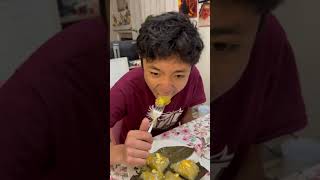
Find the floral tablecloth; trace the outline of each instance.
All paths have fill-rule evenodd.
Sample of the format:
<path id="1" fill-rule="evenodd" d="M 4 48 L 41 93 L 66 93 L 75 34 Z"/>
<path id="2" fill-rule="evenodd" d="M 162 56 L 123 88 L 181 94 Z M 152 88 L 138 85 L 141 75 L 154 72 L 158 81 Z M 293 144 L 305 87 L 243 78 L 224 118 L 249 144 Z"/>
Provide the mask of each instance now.
<path id="1" fill-rule="evenodd" d="M 186 146 L 191 147 L 195 149 L 195 153 L 200 157 L 199 162 L 205 164 L 207 170 L 210 170 L 210 130 L 210 114 L 206 115 L 198 118 L 190 122 L 177 127 L 173 129 L 163 133 L 155 137 L 154 136 L 154 141 L 159 140 L 165 140 L 169 139 L 180 143 Z M 111 166 L 110 173 L 110 180 L 125 180 L 130 179 L 130 171 L 133 171 L 133 168 L 130 168 L 123 165 L 115 165 Z M 209 172 L 201 179 L 210 179 L 210 172 Z"/>

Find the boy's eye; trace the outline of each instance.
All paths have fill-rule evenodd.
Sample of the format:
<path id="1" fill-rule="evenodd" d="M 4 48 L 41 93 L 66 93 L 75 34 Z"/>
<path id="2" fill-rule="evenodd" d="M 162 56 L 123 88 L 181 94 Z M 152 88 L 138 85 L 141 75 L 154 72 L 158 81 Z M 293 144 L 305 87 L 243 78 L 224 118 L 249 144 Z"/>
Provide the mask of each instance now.
<path id="1" fill-rule="evenodd" d="M 156 76 L 158 76 L 160 74 L 156 72 L 151 72 L 150 71 L 151 75 Z"/>
<path id="2" fill-rule="evenodd" d="M 234 44 L 220 43 L 214 43 L 213 47 L 215 51 L 221 52 L 226 51 L 232 51 L 238 48 L 239 46 L 238 44 Z"/>
<path id="3" fill-rule="evenodd" d="M 176 75 L 177 78 L 184 78 L 186 76 L 182 75 Z"/>

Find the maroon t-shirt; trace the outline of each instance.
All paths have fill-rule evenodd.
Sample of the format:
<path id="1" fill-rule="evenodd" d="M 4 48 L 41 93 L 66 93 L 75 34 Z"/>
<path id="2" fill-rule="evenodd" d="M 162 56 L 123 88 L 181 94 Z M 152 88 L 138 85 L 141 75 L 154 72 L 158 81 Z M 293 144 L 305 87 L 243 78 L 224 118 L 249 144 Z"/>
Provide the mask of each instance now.
<path id="1" fill-rule="evenodd" d="M 0 180 L 7 180 L 41 180 L 62 180 L 81 179 L 85 180 L 104 179 L 108 154 L 106 146 L 108 140 L 106 131 L 107 127 L 106 119 L 107 99 L 107 76 L 108 72 L 107 65 L 108 54 L 107 43 L 107 31 L 101 20 L 88 20 L 70 27 L 56 35 L 38 49 L 6 82 L 0 89 Z"/>
<path id="2" fill-rule="evenodd" d="M 306 126 L 307 120 L 304 103 L 301 93 L 297 69 L 293 52 L 284 31 L 274 16 L 268 15 L 261 31 L 257 33 L 256 41 L 252 51 L 250 61 L 244 73 L 241 78 L 234 87 L 212 103 L 212 115 L 213 133 L 211 151 L 213 158 L 211 166 L 212 170 L 212 177 L 218 177 L 228 180 L 237 172 L 241 158 L 241 153 L 246 151 L 250 144 L 262 143 L 277 137 L 294 132 L 301 129 Z"/>
<path id="3" fill-rule="evenodd" d="M 142 119 L 148 117 L 148 113 L 151 107 L 155 102 L 155 98 L 145 81 L 142 68 L 138 68 L 128 72 L 111 88 L 110 95 L 110 127 L 113 127 L 116 122 L 123 119 L 123 124 L 121 132 L 120 142 L 123 143 L 129 130 L 139 129 Z M 202 79 L 198 70 L 195 66 L 193 66 L 187 83 L 183 90 L 178 93 L 171 99 L 171 103 L 165 107 L 164 112 L 157 122 L 157 123 L 151 134 L 156 135 L 175 126 L 181 119 L 188 108 L 206 102 Z"/>

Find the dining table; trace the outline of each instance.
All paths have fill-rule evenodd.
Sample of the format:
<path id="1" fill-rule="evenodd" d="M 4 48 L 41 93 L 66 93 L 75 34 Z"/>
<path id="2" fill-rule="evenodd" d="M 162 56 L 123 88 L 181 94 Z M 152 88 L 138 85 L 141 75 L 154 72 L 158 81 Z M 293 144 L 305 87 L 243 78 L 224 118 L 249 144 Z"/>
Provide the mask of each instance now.
<path id="1" fill-rule="evenodd" d="M 206 173 L 201 178 L 201 180 L 210 180 L 210 112 L 191 121 L 164 132 L 154 137 L 152 147 L 150 151 L 151 153 L 158 149 L 163 147 L 178 146 L 185 146 L 193 149 L 193 153 L 188 159 L 194 160 L 196 162 L 206 169 Z M 133 176 L 137 174 L 137 168 L 128 166 L 121 164 L 117 164 L 110 167 L 110 180 L 130 180 Z"/>

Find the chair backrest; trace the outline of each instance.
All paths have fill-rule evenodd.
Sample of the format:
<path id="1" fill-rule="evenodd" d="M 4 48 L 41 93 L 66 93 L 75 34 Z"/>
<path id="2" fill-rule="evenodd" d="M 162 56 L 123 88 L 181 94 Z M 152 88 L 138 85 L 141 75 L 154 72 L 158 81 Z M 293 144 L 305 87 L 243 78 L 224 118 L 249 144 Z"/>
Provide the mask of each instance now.
<path id="1" fill-rule="evenodd" d="M 125 57 L 120 58 L 110 59 L 110 88 L 125 74 L 128 72 L 129 72 L 129 68 L 128 59 Z"/>
<path id="2" fill-rule="evenodd" d="M 139 59 L 139 56 L 137 52 L 137 47 L 136 40 L 122 40 L 120 41 L 114 41 L 110 42 L 110 58 L 123 57 L 127 57 L 128 59 L 128 61 Z M 115 54 L 116 51 L 113 50 L 118 49 L 119 51 L 119 52 Z"/>

